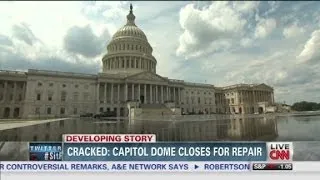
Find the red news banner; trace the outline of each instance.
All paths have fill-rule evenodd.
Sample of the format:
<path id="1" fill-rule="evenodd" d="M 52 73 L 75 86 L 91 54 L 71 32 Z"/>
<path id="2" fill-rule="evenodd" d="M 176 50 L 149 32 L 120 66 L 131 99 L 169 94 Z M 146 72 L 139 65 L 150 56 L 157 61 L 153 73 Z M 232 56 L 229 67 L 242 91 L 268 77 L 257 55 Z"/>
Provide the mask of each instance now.
<path id="1" fill-rule="evenodd" d="M 63 135 L 63 142 L 66 143 L 149 143 L 156 142 L 156 135 L 154 134 L 67 134 Z"/>

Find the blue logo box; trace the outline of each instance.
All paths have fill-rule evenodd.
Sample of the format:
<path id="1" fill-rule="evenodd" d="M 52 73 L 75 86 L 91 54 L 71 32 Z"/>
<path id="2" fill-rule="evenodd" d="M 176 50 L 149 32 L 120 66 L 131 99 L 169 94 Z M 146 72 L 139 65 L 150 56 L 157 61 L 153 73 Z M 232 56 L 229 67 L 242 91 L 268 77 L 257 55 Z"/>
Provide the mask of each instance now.
<path id="1" fill-rule="evenodd" d="M 40 142 L 42 143 L 36 142 L 35 143 L 31 142 L 33 143 L 29 143 L 29 160 L 32 161 L 62 161 L 62 143 L 50 143 Z"/>

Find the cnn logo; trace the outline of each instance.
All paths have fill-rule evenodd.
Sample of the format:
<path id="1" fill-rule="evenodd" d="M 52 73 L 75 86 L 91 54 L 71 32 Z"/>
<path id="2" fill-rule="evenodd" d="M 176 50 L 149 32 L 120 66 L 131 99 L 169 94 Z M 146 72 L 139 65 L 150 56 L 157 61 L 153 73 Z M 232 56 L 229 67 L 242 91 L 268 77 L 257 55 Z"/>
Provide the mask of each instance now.
<path id="1" fill-rule="evenodd" d="M 268 160 L 271 161 L 292 161 L 293 159 L 293 146 L 292 142 L 268 142 L 267 144 L 268 156 Z"/>

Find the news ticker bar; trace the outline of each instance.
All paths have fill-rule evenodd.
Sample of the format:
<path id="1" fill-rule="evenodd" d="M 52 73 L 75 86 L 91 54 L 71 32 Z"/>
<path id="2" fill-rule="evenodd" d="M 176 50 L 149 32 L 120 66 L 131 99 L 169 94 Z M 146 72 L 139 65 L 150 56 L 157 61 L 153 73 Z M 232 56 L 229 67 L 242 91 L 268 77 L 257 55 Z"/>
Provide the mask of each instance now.
<path id="1" fill-rule="evenodd" d="M 269 171 L 278 172 L 319 172 L 320 166 L 320 162 L 293 162 L 287 163 L 253 162 L 62 162 L 64 161 L 56 162 L 32 162 L 0 162 L 0 172 L 271 172 Z"/>

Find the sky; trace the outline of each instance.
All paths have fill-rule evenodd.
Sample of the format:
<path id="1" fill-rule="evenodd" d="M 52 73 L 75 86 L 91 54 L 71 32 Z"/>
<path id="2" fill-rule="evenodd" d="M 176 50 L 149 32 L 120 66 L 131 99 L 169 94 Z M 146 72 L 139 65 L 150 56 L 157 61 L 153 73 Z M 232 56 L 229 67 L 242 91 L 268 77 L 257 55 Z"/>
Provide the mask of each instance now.
<path id="1" fill-rule="evenodd" d="M 153 49 L 153 54 L 157 60 L 157 73 L 162 76 L 191 82 L 208 83 L 218 86 L 224 86 L 241 83 L 264 83 L 273 87 L 276 101 L 290 104 L 302 100 L 320 102 L 320 2 L 256 1 L 213 2 L 199 1 L 176 1 L 168 2 L 128 1 L 122 2 L 108 1 L 26 2 L 5 2 L 1 1 L 0 9 L 0 69 L 25 71 L 29 69 L 37 69 L 78 72 L 93 74 L 101 72 L 101 60 L 106 51 L 106 47 L 115 32 L 126 23 L 126 16 L 129 11 L 129 3 L 132 3 L 137 26 L 144 31 Z"/>

